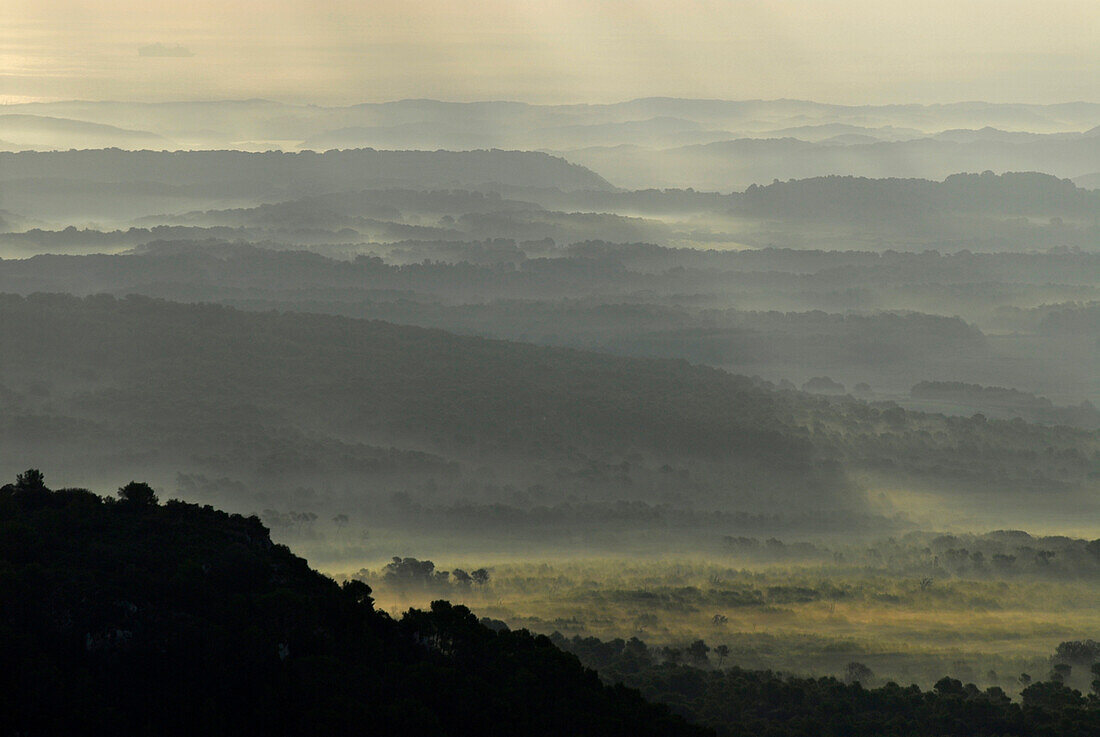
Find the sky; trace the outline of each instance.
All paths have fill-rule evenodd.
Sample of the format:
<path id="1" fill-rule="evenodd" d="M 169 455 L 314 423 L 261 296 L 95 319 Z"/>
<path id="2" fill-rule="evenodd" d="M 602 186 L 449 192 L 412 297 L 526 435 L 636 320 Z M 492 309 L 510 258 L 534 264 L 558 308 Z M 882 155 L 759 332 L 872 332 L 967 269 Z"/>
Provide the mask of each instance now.
<path id="1" fill-rule="evenodd" d="M 151 101 L 266 98 L 290 102 L 335 105 L 413 98 L 460 100 L 512 99 L 536 103 L 610 102 L 649 96 L 755 99 L 794 98 L 841 103 L 1027 102 L 1100 101 L 1100 2 L 1096 0 L 606 0 L 187 0 L 4 0 L 0 5 L 0 103 L 66 99 Z"/>

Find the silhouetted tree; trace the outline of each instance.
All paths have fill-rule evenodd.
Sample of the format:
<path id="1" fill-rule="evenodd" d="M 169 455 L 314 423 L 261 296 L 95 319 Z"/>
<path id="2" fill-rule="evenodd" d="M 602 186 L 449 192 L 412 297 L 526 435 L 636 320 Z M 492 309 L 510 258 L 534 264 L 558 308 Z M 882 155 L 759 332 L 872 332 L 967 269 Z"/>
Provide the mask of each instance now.
<path id="1" fill-rule="evenodd" d="M 388 583 L 395 585 L 414 585 L 445 584 L 450 575 L 448 571 L 436 571 L 434 562 L 427 560 L 422 561 L 411 557 L 402 558 L 395 556 L 390 563 L 384 567 L 383 579 Z"/>
<path id="2" fill-rule="evenodd" d="M 138 506 L 155 506 L 158 502 L 158 498 L 154 490 L 147 483 L 132 481 L 124 486 L 119 488 L 118 495 L 122 501 L 131 504 Z"/>
<path id="3" fill-rule="evenodd" d="M 22 492 L 41 492 L 47 490 L 44 481 L 44 475 L 40 470 L 31 468 L 24 472 L 17 475 L 15 486 L 16 490 Z"/>
<path id="4" fill-rule="evenodd" d="M 352 579 L 342 583 L 342 590 L 358 604 L 369 610 L 373 610 L 374 601 L 371 587 L 364 582 Z"/>

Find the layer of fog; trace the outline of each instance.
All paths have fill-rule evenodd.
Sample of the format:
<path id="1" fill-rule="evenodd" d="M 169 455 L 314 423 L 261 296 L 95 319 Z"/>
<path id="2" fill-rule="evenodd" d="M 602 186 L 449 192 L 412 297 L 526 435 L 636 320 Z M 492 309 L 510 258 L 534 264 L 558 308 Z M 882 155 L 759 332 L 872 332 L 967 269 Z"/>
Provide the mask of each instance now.
<path id="1" fill-rule="evenodd" d="M 843 106 L 791 100 L 760 101 L 679 100 L 661 98 L 602 105 L 533 105 L 509 102 L 457 103 L 417 100 L 338 107 L 303 106 L 263 101 L 146 104 L 106 102 L 67 102 L 6 105 L 0 108 L 0 149 L 23 150 L 116 147 L 130 149 L 326 150 L 356 148 L 438 150 L 509 149 L 550 151 L 590 168 L 621 187 L 692 187 L 727 192 L 778 179 L 840 175 L 942 178 L 958 171 L 1041 171 L 1094 185 L 1100 170 L 1100 105 L 1085 103 L 1046 105 L 967 103 L 940 105 Z"/>

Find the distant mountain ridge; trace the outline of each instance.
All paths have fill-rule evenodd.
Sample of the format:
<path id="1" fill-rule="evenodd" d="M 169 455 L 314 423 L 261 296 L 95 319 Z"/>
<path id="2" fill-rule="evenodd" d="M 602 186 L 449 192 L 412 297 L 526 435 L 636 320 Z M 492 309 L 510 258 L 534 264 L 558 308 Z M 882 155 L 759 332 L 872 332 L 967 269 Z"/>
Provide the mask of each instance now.
<path id="1" fill-rule="evenodd" d="M 1100 137 L 1090 135 L 1029 137 L 976 135 L 955 133 L 945 137 L 925 137 L 898 141 L 862 140 L 844 146 L 826 141 L 816 143 L 793 138 L 748 137 L 656 150 L 638 146 L 598 147 L 562 152 L 567 158 L 599 172 L 617 186 L 629 188 L 662 187 L 688 187 L 728 192 L 776 179 L 803 179 L 833 175 L 879 178 L 908 178 L 941 179 L 958 172 L 979 172 L 988 170 L 998 173 L 1022 171 L 1041 172 L 1064 178 L 1074 178 L 1100 171 Z"/>
<path id="2" fill-rule="evenodd" d="M 1047 134 L 1088 130 L 1100 124 L 1100 105 L 1085 103 L 1050 105 L 963 103 L 940 105 L 840 105 L 794 100 L 718 100 L 646 98 L 615 103 L 544 105 L 505 101 L 453 102 L 434 100 L 407 100 L 336 107 L 289 104 L 263 100 L 148 103 L 74 101 L 0 106 L 0 112 L 39 115 L 148 130 L 174 142 L 177 148 L 268 147 L 281 148 L 346 146 L 384 148 L 507 148 L 568 150 L 585 146 L 630 144 L 661 148 L 742 138 L 775 137 L 798 131 L 813 141 L 829 126 L 856 129 L 883 141 L 915 138 L 945 130 L 994 128 Z"/>
<path id="3" fill-rule="evenodd" d="M 962 103 L 935 105 L 838 105 L 795 100 L 715 100 L 648 98 L 608 104 L 542 105 L 506 101 L 458 102 L 411 100 L 332 107 L 287 104 L 263 100 L 164 103 L 60 102 L 0 106 L 0 114 L 41 117 L 43 130 L 0 132 L 11 149 L 59 149 L 104 147 L 203 150 L 292 151 L 358 148 L 463 151 L 495 149 L 549 152 L 589 168 L 621 187 L 690 187 L 728 192 L 771 180 L 838 174 L 878 177 L 922 177 L 938 179 L 958 171 L 1041 171 L 1068 178 L 1100 172 L 1100 138 L 1091 133 L 1100 125 L 1100 105 L 1082 102 L 1053 105 Z M 135 139 L 132 129 L 148 131 L 160 139 Z M 80 125 L 116 126 L 92 134 Z M 68 136 L 46 133 L 69 124 Z"/>
<path id="4" fill-rule="evenodd" d="M 605 190 L 612 188 L 605 180 L 585 168 L 544 153 L 496 150 L 453 152 L 357 150 L 301 153 L 224 151 L 187 151 L 167 152 L 106 150 L 0 153 L 0 186 L 20 180 L 66 179 L 108 183 L 131 182 L 210 186 L 231 183 L 250 193 L 276 190 L 310 193 L 384 185 L 439 188 L 497 183 L 506 185 Z"/>
<path id="5" fill-rule="evenodd" d="M 29 114 L 0 114 L 0 137 L 18 139 L 24 147 L 78 148 L 110 146 L 120 142 L 132 146 L 151 146 L 168 144 L 165 138 L 152 132 L 78 120 Z"/>

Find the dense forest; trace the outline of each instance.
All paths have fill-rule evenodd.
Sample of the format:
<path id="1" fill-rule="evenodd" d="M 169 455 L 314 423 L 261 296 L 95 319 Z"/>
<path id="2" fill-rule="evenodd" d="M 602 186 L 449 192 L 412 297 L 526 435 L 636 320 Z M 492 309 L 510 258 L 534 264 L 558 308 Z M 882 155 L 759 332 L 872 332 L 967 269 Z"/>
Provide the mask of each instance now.
<path id="1" fill-rule="evenodd" d="M 940 737 L 1093 735 L 1100 727 L 1100 680 L 1087 696 L 1065 685 L 1059 675 L 1081 662 L 1067 649 L 1068 658 L 1058 660 L 1049 680 L 1038 680 L 1025 686 L 1019 702 L 1012 702 L 998 686 L 985 689 L 946 676 L 928 690 L 891 683 L 869 689 L 862 683 L 874 676 L 869 667 L 857 662 L 850 663 L 844 678 L 800 678 L 768 671 L 751 671 L 722 665 L 729 652 L 715 652 L 701 640 L 679 649 L 666 648 L 657 653 L 637 639 L 604 642 L 591 638 L 568 638 L 555 634 L 550 640 L 563 649 L 577 654 L 585 664 L 599 669 L 605 680 L 637 688 L 647 697 L 672 705 L 675 712 L 714 729 L 718 735 L 744 737 L 763 735 L 778 737 Z M 1093 677 L 1100 677 L 1100 663 L 1085 662 L 1086 670 L 1091 664 Z M 1087 648 L 1086 660 L 1097 655 L 1095 647 Z M 718 662 L 717 667 L 707 667 L 712 657 Z"/>

